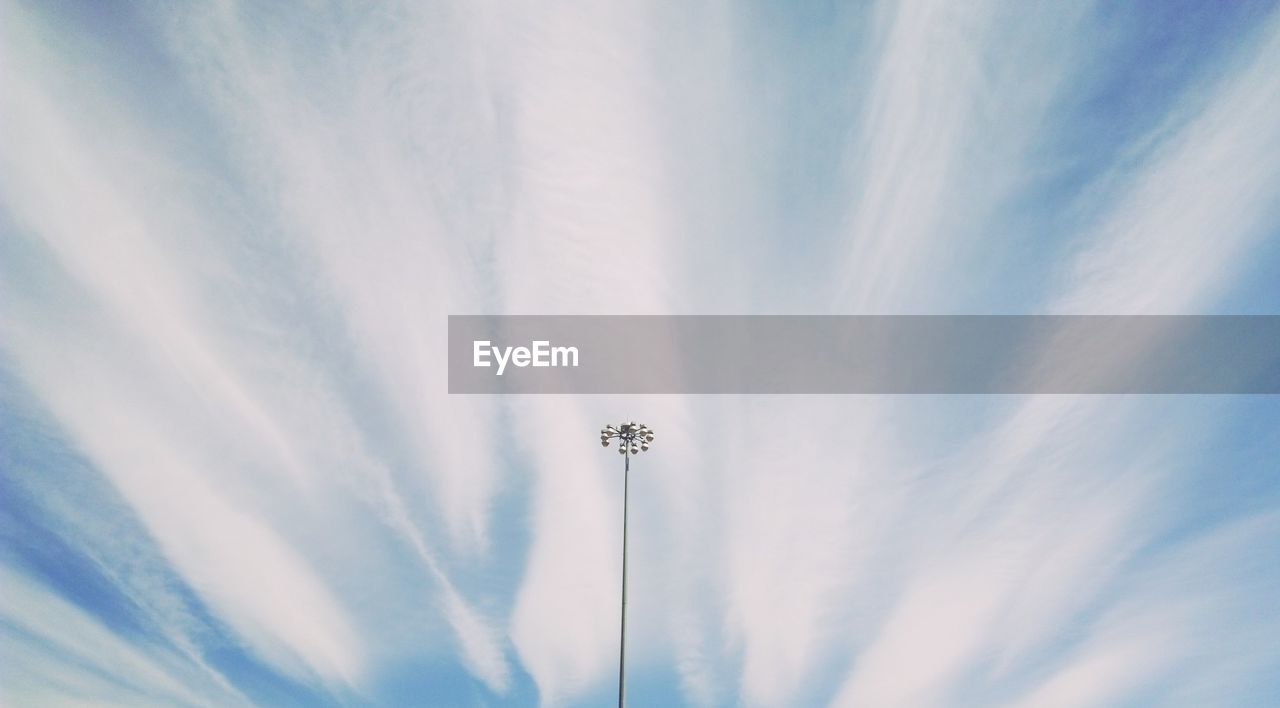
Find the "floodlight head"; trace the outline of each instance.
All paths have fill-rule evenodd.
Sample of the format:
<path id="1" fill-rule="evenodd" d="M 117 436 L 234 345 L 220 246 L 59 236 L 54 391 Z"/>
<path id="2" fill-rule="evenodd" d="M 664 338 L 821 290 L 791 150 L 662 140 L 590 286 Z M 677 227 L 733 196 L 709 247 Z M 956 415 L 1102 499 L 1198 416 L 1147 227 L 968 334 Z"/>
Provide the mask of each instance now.
<path id="1" fill-rule="evenodd" d="M 617 426 L 609 425 L 602 429 L 600 438 L 602 446 L 607 448 L 612 440 L 617 439 L 619 443 L 618 451 L 622 456 L 635 455 L 647 450 L 654 439 L 654 432 L 647 425 L 633 421 L 626 421 Z"/>

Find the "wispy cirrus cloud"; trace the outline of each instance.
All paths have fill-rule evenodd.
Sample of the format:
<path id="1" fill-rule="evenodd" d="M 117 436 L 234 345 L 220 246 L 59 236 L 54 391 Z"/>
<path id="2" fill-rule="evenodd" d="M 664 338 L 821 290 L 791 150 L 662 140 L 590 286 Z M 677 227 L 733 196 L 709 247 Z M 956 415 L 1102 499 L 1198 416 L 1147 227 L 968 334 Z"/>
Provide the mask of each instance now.
<path id="1" fill-rule="evenodd" d="M 1165 506 L 1159 489 L 1181 473 L 1171 457 L 1179 445 L 1168 441 L 1121 467 L 1130 436 L 1098 434 L 1102 420 L 1118 428 L 1152 415 L 1144 406 L 1075 397 L 1040 397 L 1020 406 L 990 437 L 994 444 L 979 453 L 961 499 L 979 493 L 986 503 L 959 518 L 958 536 L 947 537 L 945 556 L 922 560 L 923 569 L 843 687 L 838 703 L 948 704 L 970 668 L 994 651 L 1004 676 L 1017 676 L 1017 664 L 1049 649 L 1101 603 L 1128 604 L 1126 594 L 1108 592 L 1115 577 L 1124 577 L 1159 525 L 1150 515 Z M 1209 101 L 1192 94 L 1184 104 L 1201 108 L 1180 130 L 1168 131 L 1148 162 L 1131 174 L 1129 192 L 1102 216 L 1093 248 L 1082 253 L 1069 288 L 1050 305 L 1071 312 L 1192 312 L 1237 266 L 1230 259 L 1235 244 L 1242 248 L 1257 237 L 1274 188 L 1249 169 L 1227 175 L 1232 149 L 1254 152 L 1276 139 L 1264 106 L 1276 106 L 1275 82 L 1261 75 L 1274 60 L 1275 26 L 1262 28 L 1262 40 L 1227 61 L 1241 69 L 1215 87 Z M 1041 698 L 1059 704 L 1111 704 L 1169 674 L 1168 658 L 1204 636 L 1153 636 L 1138 646 L 1117 637 L 1094 645 L 1063 673 Z M 1180 628 L 1191 620 L 1171 612 L 1167 624 Z M 939 568 L 954 567 L 955 575 L 936 576 Z M 1065 691 L 1085 691 L 1089 691 L 1066 700 Z M 1254 159 L 1251 169 L 1271 170 Z M 1187 560 L 1189 569 L 1204 559 Z"/>
<path id="2" fill-rule="evenodd" d="M 4 675 L 7 699 L 27 704 L 102 705 L 183 705 L 244 704 L 244 698 L 228 685 L 193 671 L 179 658 L 139 648 L 120 637 L 85 610 L 63 600 L 48 589 L 6 568 L 0 572 L 5 588 L 0 616 L 4 621 L 4 644 L 0 653 L 5 659 Z"/>
<path id="3" fill-rule="evenodd" d="M 1248 703 L 1280 659 L 1266 641 L 1276 580 L 1263 561 L 1277 537 L 1268 464 L 1280 440 L 1243 433 L 1278 415 L 1271 403 L 1138 398 L 465 398 L 445 394 L 444 315 L 460 313 L 939 312 L 1212 313 L 1270 249 L 1278 173 L 1277 16 L 1266 8 L 1232 7 L 1213 18 L 1148 20 L 1105 8 L 913 2 L 837 12 L 749 7 L 461 5 L 320 8 L 305 16 L 227 3 L 196 9 L 5 9 L 0 171 L 2 399 L 18 443 L 4 454 L 4 614 L 4 696 L 20 701 L 595 704 L 612 696 L 616 654 L 620 479 L 590 433 L 622 415 L 652 423 L 660 438 L 632 475 L 631 697 L 638 703 L 778 705 L 1108 705 L 1133 701 Z"/>

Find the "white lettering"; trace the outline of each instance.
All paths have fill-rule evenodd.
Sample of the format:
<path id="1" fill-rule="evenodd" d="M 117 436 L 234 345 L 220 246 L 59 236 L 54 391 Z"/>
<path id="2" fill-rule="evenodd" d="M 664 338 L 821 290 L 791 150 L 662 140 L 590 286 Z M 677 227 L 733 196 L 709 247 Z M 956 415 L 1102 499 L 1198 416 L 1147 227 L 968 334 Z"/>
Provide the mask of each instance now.
<path id="1" fill-rule="evenodd" d="M 557 366 L 578 367 L 578 351 L 577 347 L 553 347 L 551 350 L 551 366 Z"/>
<path id="2" fill-rule="evenodd" d="M 537 367 L 546 367 L 551 364 L 548 360 L 549 348 L 549 341 L 543 340 L 534 340 L 532 348 L 532 366 Z"/>
<path id="3" fill-rule="evenodd" d="M 473 367 L 490 367 L 490 362 L 486 359 L 482 360 L 482 356 L 486 355 L 490 352 L 489 348 L 492 342 L 485 340 L 482 340 L 473 342 Z"/>
<path id="4" fill-rule="evenodd" d="M 492 367 L 492 362 L 497 361 L 496 375 L 502 376 L 508 363 L 520 368 L 531 366 L 540 368 L 547 367 L 578 367 L 578 347 L 552 346 L 548 340 L 534 340 L 531 347 L 497 347 L 487 340 L 478 340 L 473 342 L 473 367 Z"/>
<path id="5" fill-rule="evenodd" d="M 492 350 L 496 359 L 498 364 L 497 373 L 498 377 L 502 375 L 509 360 L 511 355 L 512 348 L 508 347 L 501 349 L 494 347 Z"/>

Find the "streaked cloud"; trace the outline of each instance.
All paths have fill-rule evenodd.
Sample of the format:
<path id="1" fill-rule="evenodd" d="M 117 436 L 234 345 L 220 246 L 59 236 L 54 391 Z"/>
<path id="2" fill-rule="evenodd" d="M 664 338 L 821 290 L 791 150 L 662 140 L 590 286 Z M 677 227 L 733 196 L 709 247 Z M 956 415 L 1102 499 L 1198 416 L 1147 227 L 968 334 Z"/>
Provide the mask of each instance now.
<path id="1" fill-rule="evenodd" d="M 634 702 L 703 705 L 982 705 L 1247 704 L 1275 686 L 1275 505 L 1276 405 L 1269 400 L 1138 397 L 448 397 L 443 320 L 448 313 L 944 312 L 1215 313 L 1278 296 L 1257 274 L 1274 266 L 1280 131 L 1280 15 L 1244 4 L 1209 18 L 1103 7 L 911 2 L 837 11 L 747 6 L 461 4 L 317 8 L 305 15 L 226 2 L 195 9 L 6 6 L 0 46 L 0 232 L 0 391 L 6 428 L 0 477 L 0 678 L 6 700 L 21 704 L 437 703 L 590 705 L 611 699 L 616 667 L 620 470 L 592 441 L 596 427 L 624 416 L 651 423 L 660 439 L 633 470 L 629 667 Z"/>

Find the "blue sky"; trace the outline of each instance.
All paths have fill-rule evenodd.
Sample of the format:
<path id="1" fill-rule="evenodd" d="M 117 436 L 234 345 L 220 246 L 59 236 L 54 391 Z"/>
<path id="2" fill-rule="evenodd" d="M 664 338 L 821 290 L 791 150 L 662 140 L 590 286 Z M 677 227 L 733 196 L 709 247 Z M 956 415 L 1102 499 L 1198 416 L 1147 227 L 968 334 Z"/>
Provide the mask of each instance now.
<path id="1" fill-rule="evenodd" d="M 629 690 L 634 705 L 1042 706 L 1265 705 L 1280 692 L 1280 399 L 1262 396 L 449 397 L 444 391 L 447 314 L 896 314 L 901 313 L 1280 314 L 1280 7 L 1262 2 L 1030 3 L 981 1 L 862 4 L 418 3 L 291 10 L 270 6 L 4 2 L 0 36 L 0 699 L 7 705 L 602 705 L 615 692 L 620 470 L 594 439 L 604 423 L 642 419 L 660 434 L 632 477 Z"/>

